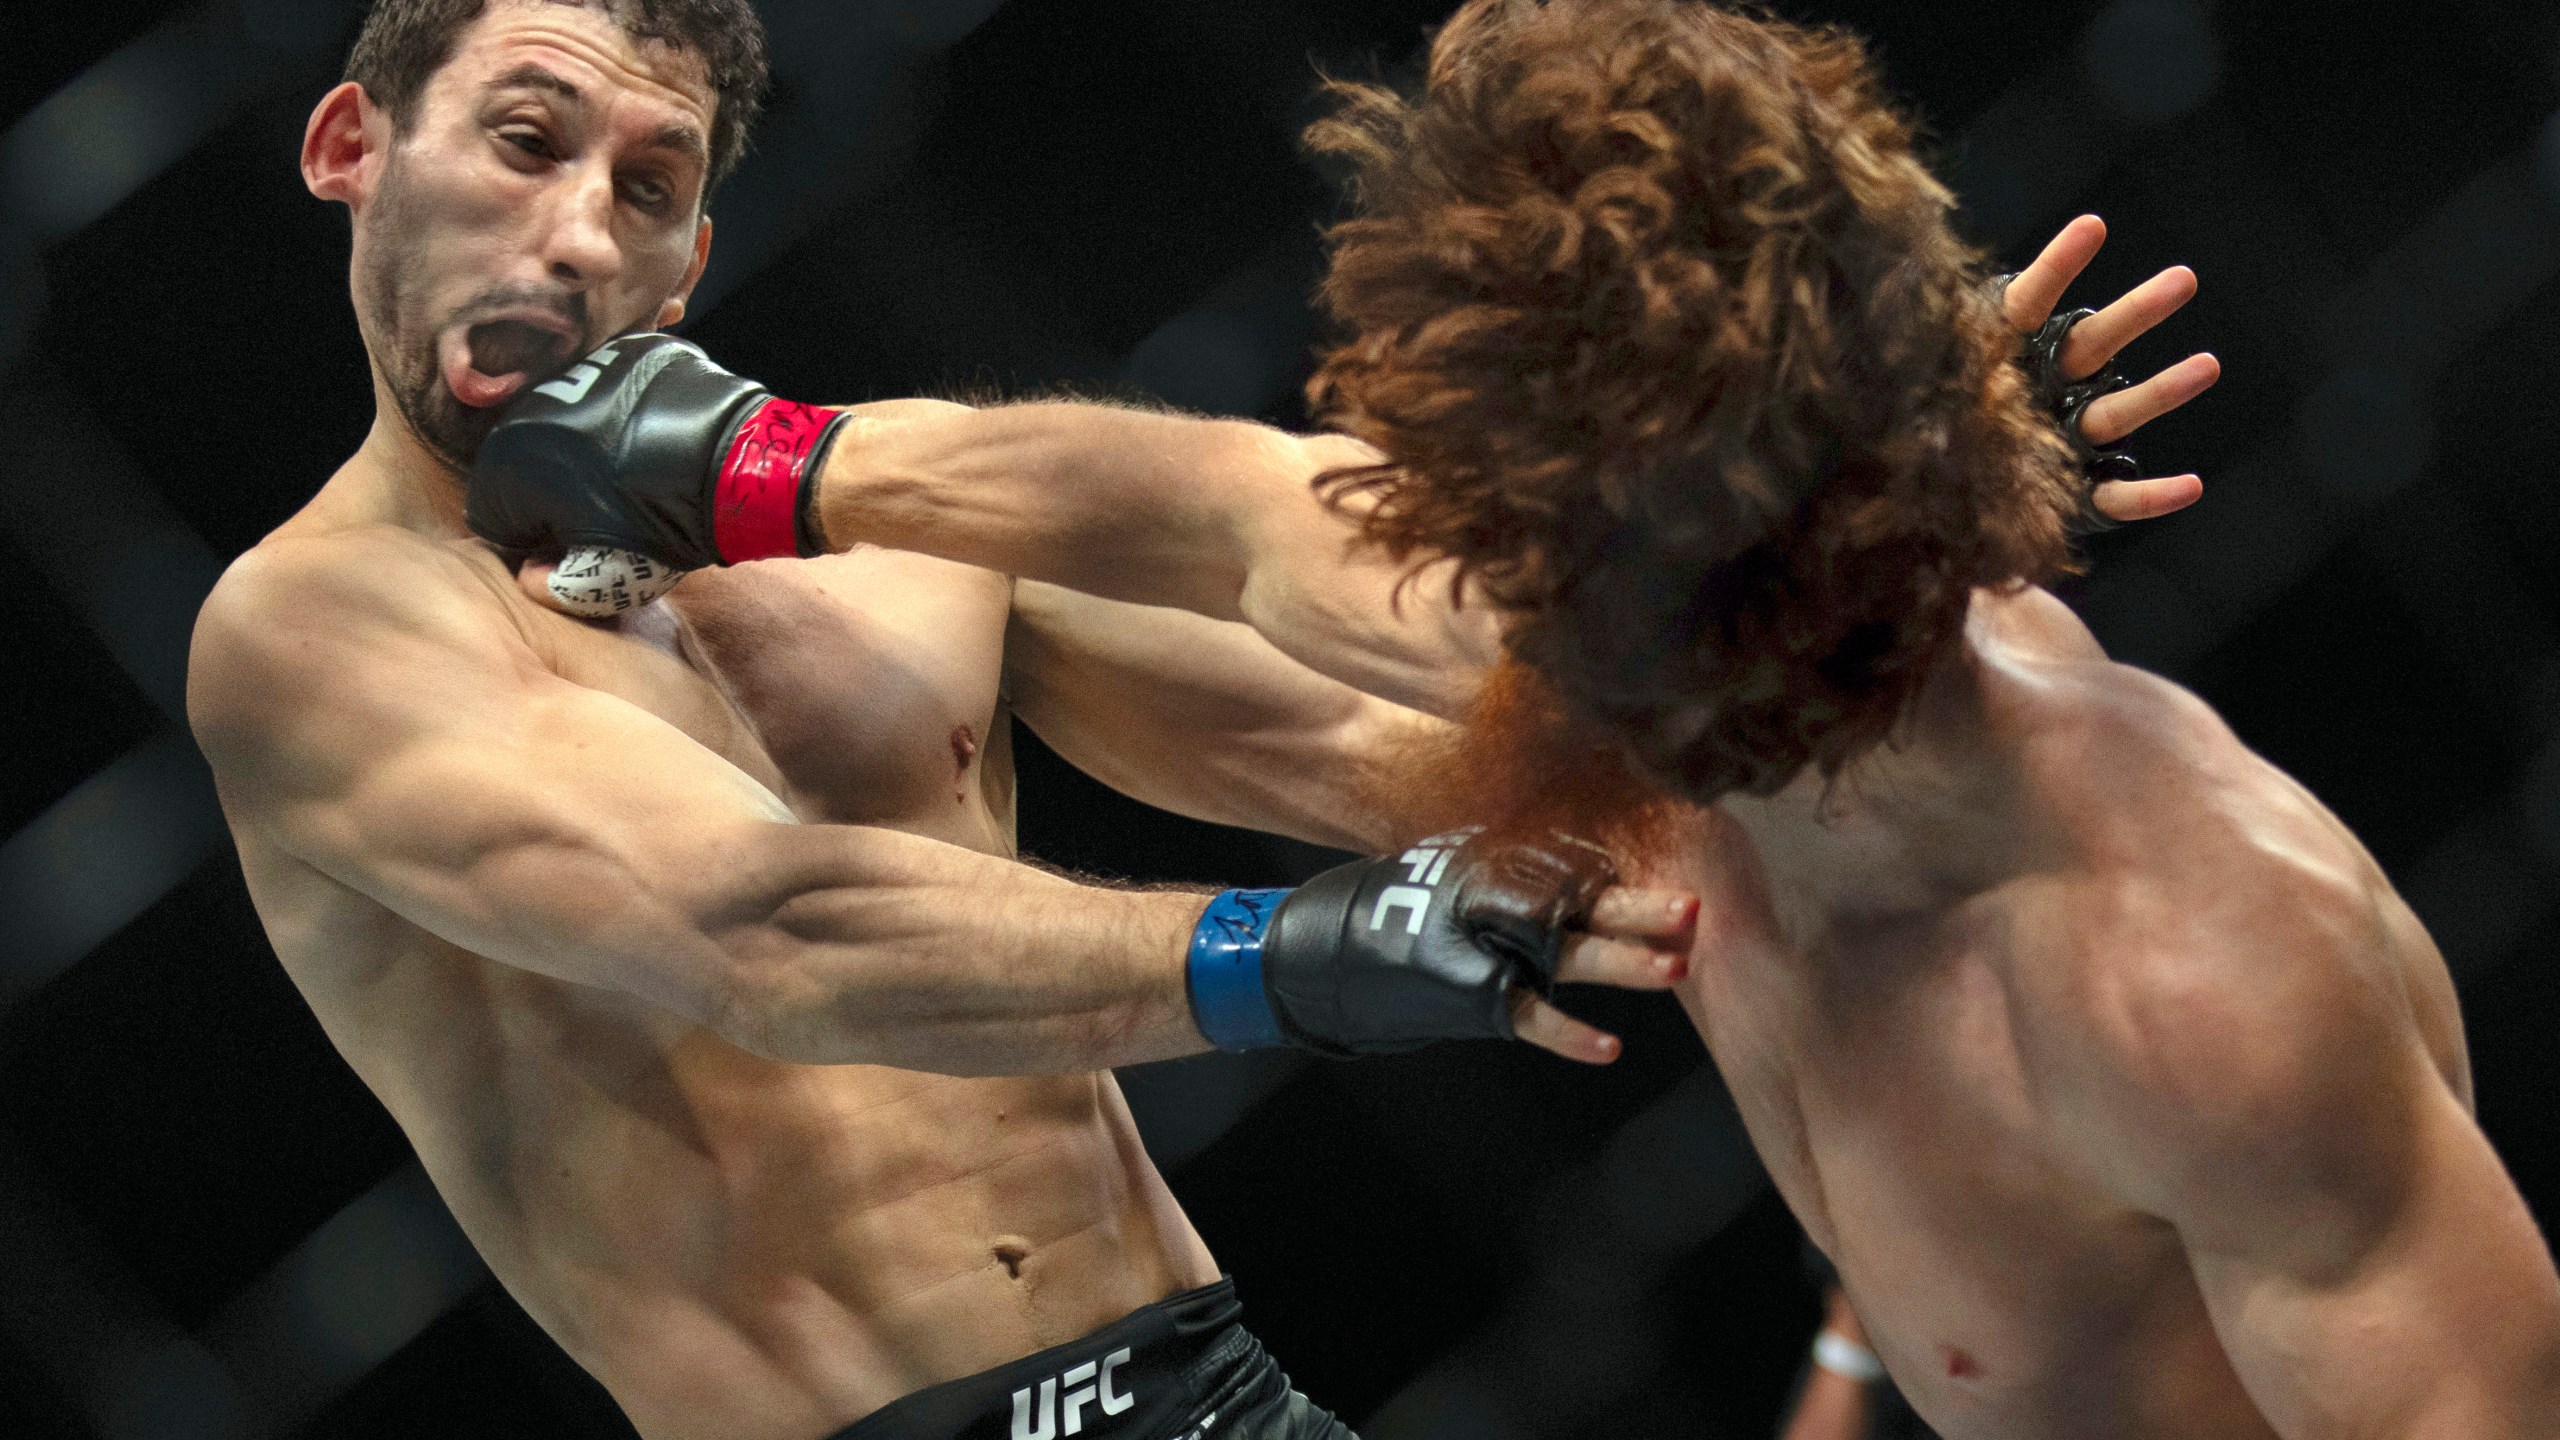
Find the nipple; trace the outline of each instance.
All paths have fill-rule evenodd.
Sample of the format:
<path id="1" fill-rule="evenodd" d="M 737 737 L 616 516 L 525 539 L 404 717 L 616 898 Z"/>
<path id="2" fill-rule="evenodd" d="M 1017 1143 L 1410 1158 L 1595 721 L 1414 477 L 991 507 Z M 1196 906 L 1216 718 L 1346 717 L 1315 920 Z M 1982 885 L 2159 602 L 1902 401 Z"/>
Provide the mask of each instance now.
<path id="1" fill-rule="evenodd" d="M 950 733 L 948 743 L 955 760 L 955 783 L 965 784 L 968 770 L 980 747 L 970 726 L 963 724 L 953 727 Z M 955 801 L 965 805 L 967 797 L 965 788 L 955 791 Z"/>

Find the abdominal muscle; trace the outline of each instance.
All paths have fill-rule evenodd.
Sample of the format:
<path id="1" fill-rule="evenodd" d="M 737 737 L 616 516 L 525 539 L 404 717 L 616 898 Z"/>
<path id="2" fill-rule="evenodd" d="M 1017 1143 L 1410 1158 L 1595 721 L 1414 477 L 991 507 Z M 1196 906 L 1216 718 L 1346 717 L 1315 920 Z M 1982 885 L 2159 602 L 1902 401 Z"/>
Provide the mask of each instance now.
<path id="1" fill-rule="evenodd" d="M 473 1243 L 524 1308 L 610 1391 L 650 1439 L 817 1440 L 906 1393 L 1067 1342 L 1144 1305 L 1215 1279 L 1215 1265 L 1155 1172 L 1109 1074 L 967 1080 L 864 1066 L 796 1066 L 764 1060 L 633 998 L 502 967 L 429 936 L 291 859 L 251 846 L 242 857 L 263 911 L 304 922 L 274 928 L 279 953 L 341 1051 L 393 1112 Z"/>

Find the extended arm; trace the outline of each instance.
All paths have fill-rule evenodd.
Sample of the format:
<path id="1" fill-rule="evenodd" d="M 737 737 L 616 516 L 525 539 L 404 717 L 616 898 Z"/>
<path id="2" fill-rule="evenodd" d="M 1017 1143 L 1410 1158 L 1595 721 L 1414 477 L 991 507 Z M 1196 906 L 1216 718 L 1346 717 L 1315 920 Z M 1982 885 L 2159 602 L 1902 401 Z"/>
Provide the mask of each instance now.
<path id="1" fill-rule="evenodd" d="M 509 965 L 636 994 L 774 1059 L 864 1063 L 970 1074 L 1086 1069 L 1203 1050 L 1184 996 L 1184 956 L 1205 896 L 1103 890 L 921 837 L 878 828 L 798 823 L 764 787 L 662 721 L 619 699 L 557 679 L 528 648 L 461 556 L 420 550 L 357 568 L 287 551 L 234 569 L 200 622 L 191 711 L 235 822 L 444 939 Z"/>
<path id="2" fill-rule="evenodd" d="M 536 557 L 570 554 L 572 563 L 528 586 L 539 598 L 581 614 L 605 613 L 663 590 L 674 570 L 875 544 L 933 554 L 1112 598 L 1248 622 L 1301 664 L 1370 692 L 1450 719 L 1462 716 L 1499 648 L 1499 622 L 1486 604 L 1459 605 L 1444 568 L 1403 566 L 1356 542 L 1357 524 L 1316 497 L 1308 483 L 1328 470 L 1374 463 L 1378 453 L 1344 436 L 1293 436 L 1255 424 L 1086 404 L 1029 404 L 980 410 L 933 401 L 899 401 L 837 410 L 777 399 L 663 334 L 613 339 L 564 376 L 521 395 L 482 450 L 473 480 L 470 521 L 489 540 Z M 2079 382 L 2187 300 L 2195 279 L 2181 268 L 2162 274 L 2067 334 L 2056 376 Z M 2142 384 L 2091 402 L 2079 422 L 2087 440 L 2108 444 L 2200 394 L 2220 373 L 2211 356 L 2195 356 Z M 2104 226 L 2084 216 L 2009 286 L 2004 303 L 2022 335 L 2035 332 L 2103 240 Z M 2198 482 L 2189 477 L 2098 486 L 2096 506 L 2118 520 L 2167 513 L 2195 499 Z"/>
<path id="3" fill-rule="evenodd" d="M 1051 747 L 1077 767 L 1141 801 L 1196 818 L 1283 834 L 1317 844 L 1362 851 L 1383 850 L 1410 836 L 1384 810 L 1376 779 L 1398 744 L 1441 727 L 1443 723 L 1324 678 L 1285 657 L 1250 627 L 1175 609 L 1106 600 L 1055 585 L 1021 581 L 1007 641 L 1007 691 L 1016 713 Z"/>
<path id="4" fill-rule="evenodd" d="M 1070 762 L 1137 799 L 1201 819 L 1262 829 L 1325 845 L 1395 854 L 1412 874 L 1437 875 L 1438 841 L 1403 849 L 1413 832 L 1388 807 L 1378 776 L 1398 746 L 1426 737 L 1445 723 L 1360 692 L 1294 663 L 1248 626 L 1208 619 L 1189 611 L 1106 600 L 1052 585 L 1021 581 L 1007 643 L 1007 687 L 1018 715 Z M 1685 966 L 1673 950 L 1592 940 L 1576 948 L 1566 977 L 1655 989 L 1677 982 Z M 1569 1058 L 1603 1063 L 1616 1055 L 1617 1041 L 1541 998 L 1516 996 L 1510 1019 L 1515 1035 Z M 1592 927 L 1633 939 L 1678 941 L 1695 904 L 1686 895 L 1618 890 L 1603 896 Z M 1355 927 L 1399 929 L 1420 915 L 1381 911 L 1394 886 L 1352 906 Z"/>
<path id="5" fill-rule="evenodd" d="M 1499 626 L 1485 604 L 1452 607 L 1446 569 L 1430 569 L 1398 588 L 1413 569 L 1355 541 L 1353 520 L 1318 500 L 1309 483 L 1326 470 L 1375 463 L 1379 452 L 1343 435 L 1295 436 L 1252 423 L 1080 404 L 1028 404 L 977 410 L 927 400 L 856 406 L 820 469 L 814 527 L 830 550 L 862 541 L 942 556 L 1103 596 L 1249 622 L 1295 659 L 1362 688 L 1450 718 L 1459 718 L 1482 669 L 1498 658 Z M 2191 270 L 2169 269 L 2070 331 L 2061 372 L 2081 379 L 2182 307 L 2197 289 Z M 2110 445 L 2200 395 L 2219 379 L 2219 362 L 2201 354 L 2091 405 L 2081 424 L 2089 440 Z M 2036 332 L 2105 241 L 2105 225 L 2086 216 L 2074 222 L 2011 284 L 2003 302 L 2022 335 Z M 2200 481 L 2188 475 L 2098 485 L 2096 509 L 2117 521 L 2145 518 L 2182 508 L 2200 494 Z"/>
<path id="6" fill-rule="evenodd" d="M 1606 888 L 1608 867 L 1571 849 L 1489 837 L 1418 852 L 1348 863 L 1288 892 L 1255 892 L 1249 904 L 1100 889 L 899 831 L 799 823 L 759 784 L 653 715 L 555 676 L 480 586 L 506 583 L 458 551 L 386 547 L 334 558 L 316 541 L 286 543 L 235 566 L 199 620 L 190 710 L 234 822 L 433 934 L 505 964 L 639 995 L 768 1057 L 803 1062 L 865 1062 L 966 1075 L 1092 1069 L 1224 1046 L 1290 1044 L 1340 1055 L 1406 1049 L 1440 1039 L 1508 1036 L 1555 977 L 1660 987 L 1674 979 L 1691 901 Z M 1590 1041 L 1523 1021 L 1519 1037 L 1595 1060 Z"/>
<path id="7" fill-rule="evenodd" d="M 1103 597 L 1249 623 L 1283 652 L 1323 673 L 1409 706 L 1452 718 L 1461 715 L 1498 650 L 1498 632 L 1487 606 L 1454 607 L 1445 570 L 1434 568 L 1404 584 L 1412 568 L 1358 543 L 1353 522 L 1320 501 L 1311 483 L 1327 469 L 1372 463 L 1376 452 L 1340 436 L 1295 436 L 1253 423 L 1084 404 L 1027 404 L 976 410 L 929 400 L 856 407 L 824 464 L 816 507 L 830 548 L 865 542 L 941 555 Z"/>
<path id="8" fill-rule="evenodd" d="M 978 408 L 903 400 L 837 411 L 777 399 L 670 336 L 640 335 L 609 342 L 571 373 L 522 395 L 483 446 L 471 481 L 469 521 L 485 539 L 528 555 L 630 551 L 664 563 L 628 584 L 595 581 L 567 587 L 558 571 L 532 589 L 581 613 L 605 613 L 666 584 L 672 570 L 872 544 L 933 554 L 1114 599 L 1249 622 L 1280 650 L 1317 671 L 1402 704 L 1449 717 L 1464 713 L 1499 643 L 1490 609 L 1455 604 L 1445 570 L 1427 569 L 1408 586 L 1405 568 L 1355 543 L 1356 526 L 1321 502 L 1310 485 L 1324 470 L 1372 461 L 1369 450 L 1341 437 L 1294 437 L 1260 425 L 1077 403 Z"/>

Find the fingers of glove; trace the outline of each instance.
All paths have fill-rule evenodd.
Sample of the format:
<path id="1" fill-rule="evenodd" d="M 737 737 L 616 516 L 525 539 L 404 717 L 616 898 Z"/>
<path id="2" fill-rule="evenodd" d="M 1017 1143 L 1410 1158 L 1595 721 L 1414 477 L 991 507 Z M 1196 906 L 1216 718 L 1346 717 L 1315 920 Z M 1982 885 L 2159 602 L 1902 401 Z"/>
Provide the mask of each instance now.
<path id="1" fill-rule="evenodd" d="M 1618 1037 L 1579 1021 L 1528 991 L 1517 992 L 1511 1001 L 1514 1037 L 1570 1060 L 1596 1065 L 1608 1064 L 1617 1059 L 1623 1047 Z"/>
<path id="2" fill-rule="evenodd" d="M 1558 982 L 1598 984 L 1630 989 L 1655 990 L 1667 988 L 1687 977 L 1688 961 L 1686 944 L 1650 944 L 1578 934 L 1567 942 L 1554 977 Z"/>
<path id="3" fill-rule="evenodd" d="M 1613 886 L 1597 895 L 1587 920 L 1580 927 L 1594 936 L 1680 947 L 1684 951 L 1694 930 L 1700 901 L 1694 893 L 1681 890 Z"/>
<path id="4" fill-rule="evenodd" d="M 2096 509 L 2113 521 L 2128 522 L 2156 518 L 2184 508 L 2202 497 L 2203 487 L 2199 476 L 2187 475 L 2132 481 L 2108 482 L 2096 486 L 2090 495 Z"/>
<path id="5" fill-rule="evenodd" d="M 1461 924 L 1479 937 L 1498 936 L 1522 950 L 1550 952 L 1564 926 L 1576 925 L 1614 876 L 1614 868 L 1601 848 L 1560 835 L 1549 843 L 1468 839 L 1460 850 L 1463 877 L 1454 910 Z"/>
<path id="6" fill-rule="evenodd" d="M 2031 335 L 2051 317 L 2067 289 L 2102 248 L 2107 234 L 2105 223 L 2094 215 L 2084 215 L 2070 222 L 2027 268 L 2011 279 L 2002 298 L 2004 319 L 2022 335 Z"/>
<path id="7" fill-rule="evenodd" d="M 2197 293 L 2198 281 L 2193 271 L 2184 266 L 2173 266 L 2148 280 L 2071 329 L 2062 349 L 2060 369 L 2066 379 L 2077 380 L 2094 373 L 2131 342 L 2177 312 Z"/>
<path id="8" fill-rule="evenodd" d="M 2087 406 L 2080 416 L 2081 433 L 2094 445 L 2102 447 L 2115 443 L 2155 419 L 2192 401 L 2218 382 L 2221 375 L 2220 361 L 2210 353 L 2200 353 L 2174 364 L 2135 386 L 2101 397 Z"/>
<path id="9" fill-rule="evenodd" d="M 685 574 L 648 557 L 626 550 L 583 546 L 571 551 L 558 562 L 530 561 L 519 568 L 518 587 L 540 605 L 581 618 L 607 618 L 649 604 L 670 590 Z"/>

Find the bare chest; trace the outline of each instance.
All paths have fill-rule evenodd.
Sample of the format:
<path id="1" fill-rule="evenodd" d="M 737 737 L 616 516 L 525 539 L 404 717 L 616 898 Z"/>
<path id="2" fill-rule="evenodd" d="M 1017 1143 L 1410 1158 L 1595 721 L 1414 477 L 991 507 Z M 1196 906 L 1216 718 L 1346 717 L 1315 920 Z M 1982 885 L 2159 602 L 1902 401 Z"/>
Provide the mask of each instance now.
<path id="1" fill-rule="evenodd" d="M 620 697 L 657 715 L 761 782 L 806 821 L 895 826 L 997 852 L 1011 849 L 1011 772 L 1000 686 L 1011 582 L 1001 575 L 903 553 L 866 550 L 814 561 L 761 563 L 690 576 L 664 600 L 606 627 L 532 612 L 563 679 Z"/>
<path id="2" fill-rule="evenodd" d="M 2087 1430 L 2090 1397 L 2111 1393 L 2105 1412 L 2178 1423 L 2177 1433 L 2221 1434 L 2204 1416 L 2237 1395 L 2173 1229 L 2116 1201 L 2096 1185 L 2055 1123 L 2021 1054 L 2016 1012 L 2000 959 L 1935 934 L 1908 934 L 1833 953 L 1805 955 L 1770 940 L 1699 955 L 1683 998 L 1715 1055 L 1774 1180 L 1810 1234 L 1834 1260 L 1879 1352 L 1915 1402 L 1948 1434 L 2055 1433 Z"/>

